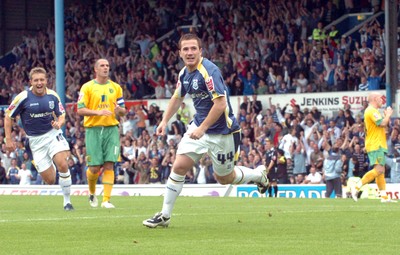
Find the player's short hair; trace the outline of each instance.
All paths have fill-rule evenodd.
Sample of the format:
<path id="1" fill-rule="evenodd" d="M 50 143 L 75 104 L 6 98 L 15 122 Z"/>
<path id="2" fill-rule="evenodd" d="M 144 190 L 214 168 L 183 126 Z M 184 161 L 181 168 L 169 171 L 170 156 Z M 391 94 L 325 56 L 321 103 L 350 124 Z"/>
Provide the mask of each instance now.
<path id="1" fill-rule="evenodd" d="M 32 69 L 31 70 L 29 74 L 29 79 L 32 80 L 32 77 L 34 74 L 41 73 L 45 75 L 47 78 L 47 73 L 45 69 L 41 67 L 36 67 Z"/>
<path id="2" fill-rule="evenodd" d="M 99 58 L 101 59 L 98 59 L 95 61 L 94 68 L 97 68 L 99 65 L 100 61 L 107 61 L 109 65 L 109 61 L 108 60 L 104 58 Z"/>
<path id="3" fill-rule="evenodd" d="M 191 33 L 187 33 L 187 34 L 182 35 L 178 43 L 179 51 L 181 48 L 181 42 L 185 40 L 193 40 L 193 39 L 197 41 L 198 43 L 199 48 L 201 49 L 202 47 L 202 43 L 200 38 L 195 34 Z"/>

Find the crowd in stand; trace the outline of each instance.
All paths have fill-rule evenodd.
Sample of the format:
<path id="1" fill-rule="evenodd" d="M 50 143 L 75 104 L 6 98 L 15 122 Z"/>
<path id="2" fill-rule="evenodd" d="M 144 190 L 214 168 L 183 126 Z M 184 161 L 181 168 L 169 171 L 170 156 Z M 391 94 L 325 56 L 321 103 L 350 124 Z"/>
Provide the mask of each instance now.
<path id="1" fill-rule="evenodd" d="M 348 176 L 363 174 L 369 166 L 363 149 L 363 128 L 362 117 L 353 115 L 349 106 L 332 119 L 326 119 L 315 107 L 309 112 L 296 106 L 279 106 L 257 100 L 257 95 L 379 89 L 383 83 L 385 68 L 383 28 L 375 19 L 360 30 L 360 40 L 341 36 L 334 26 L 327 32 L 322 28 L 346 12 L 379 10 L 381 1 L 314 1 L 308 0 L 286 1 L 282 0 L 246 1 L 179 1 L 173 6 L 168 5 L 168 1 L 155 1 L 151 7 L 146 0 L 126 1 L 105 1 L 96 1 L 88 8 L 79 3 L 72 4 L 65 12 L 65 66 L 66 102 L 76 102 L 80 86 L 92 78 L 93 61 L 100 57 L 108 59 L 111 67 L 112 79 L 123 86 L 125 100 L 148 98 L 166 99 L 172 95 L 178 73 L 183 65 L 178 55 L 177 40 L 180 34 L 187 32 L 179 25 L 190 25 L 189 31 L 197 33 L 203 40 L 203 56 L 215 62 L 221 69 L 231 95 L 243 98 L 238 115 L 243 134 L 240 164 L 254 168 L 265 161 L 265 152 L 274 146 L 286 160 L 280 183 L 316 183 L 315 175 L 322 173 L 323 160 L 332 146 L 340 148 L 343 162 L 343 183 Z M 187 110 L 180 112 L 180 118 L 170 128 L 170 134 L 163 138 L 153 136 L 154 128 L 161 119 L 163 110 L 155 105 L 144 107 L 139 105 L 129 109 L 128 115 L 121 119 L 121 162 L 116 168 L 117 183 L 165 183 L 175 157 L 176 148 L 187 124 Z M 13 53 L 18 61 L 8 69 L 0 66 L 0 105 L 7 105 L 14 96 L 29 86 L 27 74 L 32 67 L 40 66 L 45 67 L 49 74 L 49 84 L 54 84 L 55 70 L 54 47 L 54 24 L 49 21 L 47 27 L 34 34 L 26 34 L 22 45 L 14 47 Z M 67 108 L 66 136 L 71 146 L 72 157 L 69 162 L 74 184 L 85 183 L 85 155 L 84 132 L 81 121 L 72 108 Z M 20 142 L 20 148 L 14 153 L 5 152 L 3 143 L 1 157 L 5 173 L 9 173 L 14 158 L 17 168 L 32 169 L 32 179 L 41 184 L 32 165 L 25 156 L 23 142 L 25 135 L 20 127 L 14 125 L 13 138 Z M 187 183 L 215 183 L 209 158 L 205 156 L 196 168 L 187 177 Z M 390 156 L 397 156 L 399 125 L 396 121 L 388 135 L 393 146 Z M 18 174 L 3 178 L 0 168 L 0 182 L 17 183 L 21 178 Z M 171 29 L 173 34 L 160 42 L 156 39 Z M 184 10 L 179 17 L 174 14 L 175 7 Z M 0 134 L 4 135 L 2 112 L 0 123 Z"/>
<path id="2" fill-rule="evenodd" d="M 113 79 L 123 86 L 126 99 L 140 99 L 144 97 L 164 98 L 171 96 L 177 76 L 182 64 L 177 53 L 177 40 L 180 34 L 186 32 L 178 26 L 190 24 L 190 31 L 197 33 L 203 39 L 203 55 L 216 63 L 220 67 L 233 95 L 271 94 L 288 92 L 297 93 L 339 90 L 337 91 L 375 89 L 383 83 L 380 78 L 385 69 L 383 51 L 383 30 L 380 24 L 374 21 L 367 24 L 359 32 L 362 40 L 353 41 L 352 37 L 342 37 L 334 26 L 327 32 L 323 28 L 344 13 L 352 11 L 372 11 L 381 1 L 344 1 L 345 5 L 337 5 L 343 1 L 314 1 L 308 0 L 286 1 L 235 1 L 231 2 L 222 0 L 210 2 L 194 1 L 177 1 L 177 5 L 171 6 L 165 1 L 157 1 L 151 7 L 147 0 L 125 1 L 94 1 L 89 8 L 78 2 L 67 8 L 65 12 L 65 78 L 67 101 L 76 101 L 79 88 L 84 82 L 92 78 L 92 69 L 94 60 L 100 57 L 107 58 L 111 65 Z M 13 52 L 17 62 L 7 70 L 4 66 L 0 70 L 0 85 L 12 96 L 25 89 L 28 85 L 27 71 L 36 66 L 44 66 L 50 74 L 50 84 L 54 84 L 55 70 L 55 43 L 53 22 L 49 21 L 47 27 L 34 34 L 25 34 L 23 44 L 14 47 Z M 174 34 L 160 41 L 155 40 L 169 30 L 173 30 Z M 185 10 L 181 16 L 176 16 L 173 11 L 174 7 Z"/>

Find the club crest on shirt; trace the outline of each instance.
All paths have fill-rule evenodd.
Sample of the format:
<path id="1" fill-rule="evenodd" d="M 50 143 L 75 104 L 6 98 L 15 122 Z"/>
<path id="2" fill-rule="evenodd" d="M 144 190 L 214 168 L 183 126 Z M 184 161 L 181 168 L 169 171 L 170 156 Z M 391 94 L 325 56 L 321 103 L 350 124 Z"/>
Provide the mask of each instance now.
<path id="1" fill-rule="evenodd" d="M 112 94 L 114 91 L 111 87 L 109 90 L 109 94 L 110 92 Z"/>
<path id="2" fill-rule="evenodd" d="M 49 107 L 50 109 L 54 109 L 55 106 L 54 101 L 49 101 Z"/>
<path id="3" fill-rule="evenodd" d="M 198 88 L 198 79 L 193 79 L 193 84 L 192 82 L 193 86 L 193 89 L 197 90 Z"/>
<path id="4" fill-rule="evenodd" d="M 380 115 L 377 113 L 373 113 L 374 118 L 376 119 L 380 119 Z"/>
<path id="5" fill-rule="evenodd" d="M 206 81 L 206 83 L 205 81 L 207 87 L 209 91 L 213 91 L 214 89 L 214 85 L 212 77 L 209 77 Z"/>

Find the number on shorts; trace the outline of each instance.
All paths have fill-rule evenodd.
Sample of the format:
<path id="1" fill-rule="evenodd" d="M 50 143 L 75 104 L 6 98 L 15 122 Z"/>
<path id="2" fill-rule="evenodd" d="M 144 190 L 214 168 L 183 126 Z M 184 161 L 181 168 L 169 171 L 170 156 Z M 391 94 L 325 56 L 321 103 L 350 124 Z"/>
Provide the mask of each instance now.
<path id="1" fill-rule="evenodd" d="M 60 141 L 64 140 L 64 136 L 63 138 L 62 134 L 58 134 L 56 137 L 57 140 Z"/>
<path id="2" fill-rule="evenodd" d="M 218 155 L 217 159 L 222 163 L 220 164 L 225 164 L 225 163 L 228 159 L 231 163 L 233 161 L 234 157 L 232 150 L 231 152 L 227 153 L 226 155 L 224 154 L 218 154 Z"/>

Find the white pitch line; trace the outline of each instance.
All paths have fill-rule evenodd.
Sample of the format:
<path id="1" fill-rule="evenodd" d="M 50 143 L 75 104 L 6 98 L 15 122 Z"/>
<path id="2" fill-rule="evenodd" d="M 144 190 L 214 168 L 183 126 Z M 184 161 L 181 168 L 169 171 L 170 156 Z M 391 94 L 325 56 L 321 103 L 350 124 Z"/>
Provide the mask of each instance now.
<path id="1" fill-rule="evenodd" d="M 36 218 L 28 219 L 14 220 L 10 220 L 6 219 L 0 220 L 0 223 L 20 222 L 28 222 L 47 221 L 52 221 L 71 220 L 85 220 L 92 219 L 111 218 L 125 218 L 130 217 L 132 216 L 128 216 L 124 215 L 125 216 L 103 216 L 97 217 L 93 216 L 77 217 L 59 218 Z M 136 217 L 134 214 L 133 217 Z"/>
<path id="2" fill-rule="evenodd" d="M 110 218 L 145 218 L 150 216 L 148 215 L 140 215 L 136 214 L 128 215 L 121 215 L 89 216 L 80 216 L 74 217 L 72 212 L 67 217 L 59 218 L 36 218 L 15 220 L 11 219 L 0 219 L 0 223 L 25 222 L 51 221 L 74 220 L 92 220 Z M 280 210 L 276 208 L 263 208 L 263 211 L 251 212 L 254 214 L 264 214 L 270 212 L 280 214 L 310 213 L 314 213 L 327 212 L 326 210 Z M 194 213 L 181 213 L 173 214 L 172 217 L 190 216 L 213 215 L 228 215 L 226 214 L 235 215 L 247 214 L 250 212 L 234 212 L 230 213 L 223 212 L 219 213 L 200 213 L 202 214 Z M 330 212 L 365 212 L 366 207 L 360 207 L 359 210 L 335 210 Z M 378 208 L 373 205 L 374 211 L 385 212 L 392 212 L 392 210 L 388 211 L 386 207 Z M 351 206 L 352 209 L 357 206 Z"/>

